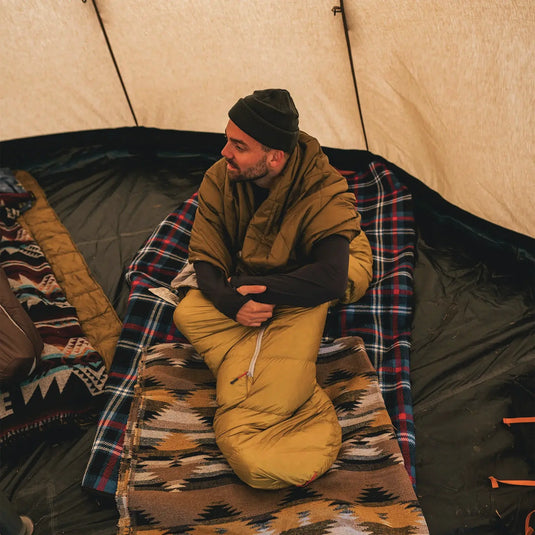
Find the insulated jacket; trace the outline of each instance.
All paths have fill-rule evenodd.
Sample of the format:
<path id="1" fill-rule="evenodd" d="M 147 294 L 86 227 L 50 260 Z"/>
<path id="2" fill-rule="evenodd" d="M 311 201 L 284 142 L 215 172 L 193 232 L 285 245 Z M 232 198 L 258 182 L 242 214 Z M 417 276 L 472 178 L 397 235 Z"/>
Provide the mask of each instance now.
<path id="1" fill-rule="evenodd" d="M 208 170 L 199 190 L 199 204 L 190 242 L 190 262 L 203 261 L 209 262 L 223 270 L 227 277 L 239 273 L 254 275 L 288 272 L 307 263 L 314 243 L 325 237 L 335 234 L 346 237 L 350 242 L 360 233 L 359 216 L 355 209 L 355 197 L 348 189 L 346 180 L 330 165 L 317 140 L 301 132 L 298 143 L 282 173 L 277 178 L 266 199 L 256 211 L 252 186 L 247 183 L 235 183 L 228 179 L 225 160 L 221 159 Z"/>

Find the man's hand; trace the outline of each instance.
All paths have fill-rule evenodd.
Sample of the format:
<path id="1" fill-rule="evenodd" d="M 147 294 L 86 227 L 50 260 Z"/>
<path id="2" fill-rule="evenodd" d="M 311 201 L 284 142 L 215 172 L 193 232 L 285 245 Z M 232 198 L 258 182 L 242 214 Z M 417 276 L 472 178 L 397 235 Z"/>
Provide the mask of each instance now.
<path id="1" fill-rule="evenodd" d="M 241 307 L 236 316 L 236 321 L 245 326 L 257 327 L 267 320 L 272 317 L 275 305 L 260 303 L 253 300 L 249 300 Z M 236 291 L 243 295 L 263 293 L 266 289 L 266 286 L 262 285 L 244 285 L 237 288 Z"/>

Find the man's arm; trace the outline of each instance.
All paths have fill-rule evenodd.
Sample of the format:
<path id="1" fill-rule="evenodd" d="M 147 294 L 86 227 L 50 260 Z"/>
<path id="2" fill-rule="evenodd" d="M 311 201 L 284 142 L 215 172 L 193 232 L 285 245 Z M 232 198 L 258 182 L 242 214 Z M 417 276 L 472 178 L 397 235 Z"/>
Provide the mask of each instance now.
<path id="1" fill-rule="evenodd" d="M 342 297 L 347 283 L 349 255 L 349 243 L 346 238 L 339 236 L 330 236 L 320 241 L 313 247 L 311 263 L 286 274 L 262 276 L 248 276 L 244 275 L 231 277 L 230 284 L 222 270 L 207 262 L 194 262 L 199 288 L 203 293 L 222 313 L 244 325 L 257 326 L 271 317 L 275 304 L 311 307 Z"/>
<path id="2" fill-rule="evenodd" d="M 246 285 L 236 289 L 230 286 L 223 271 L 208 262 L 194 262 L 199 289 L 214 305 L 218 310 L 230 318 L 245 326 L 259 326 L 272 316 L 274 305 L 256 302 L 250 295 L 264 292 L 267 288 L 262 285 Z"/>
<path id="3" fill-rule="evenodd" d="M 244 285 L 266 285 L 266 291 L 253 297 L 257 302 L 279 305 L 287 305 L 311 307 L 343 297 L 347 285 L 349 256 L 349 241 L 342 236 L 332 235 L 318 242 L 312 249 L 312 262 L 289 273 L 263 276 L 253 276 L 241 275 L 231 277 L 230 282 L 232 287 L 238 288 Z"/>
<path id="4" fill-rule="evenodd" d="M 230 286 L 224 273 L 221 269 L 208 262 L 200 261 L 196 261 L 194 266 L 197 277 L 197 282 L 200 290 L 214 305 L 217 309 L 230 318 L 235 319 L 236 315 L 239 310 L 250 298 L 243 295 Z"/>

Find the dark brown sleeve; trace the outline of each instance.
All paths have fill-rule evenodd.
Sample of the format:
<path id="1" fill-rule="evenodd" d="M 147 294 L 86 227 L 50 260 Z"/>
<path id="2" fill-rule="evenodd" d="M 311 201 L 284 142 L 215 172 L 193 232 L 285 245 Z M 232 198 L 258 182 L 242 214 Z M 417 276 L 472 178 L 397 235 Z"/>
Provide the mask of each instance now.
<path id="1" fill-rule="evenodd" d="M 334 235 L 323 239 L 314 246 L 312 252 L 312 262 L 289 273 L 264 276 L 251 276 L 241 275 L 231 277 L 230 285 L 235 288 L 244 285 L 262 284 L 267 286 L 266 292 L 254 295 L 254 301 L 272 304 L 311 307 L 343 297 L 347 283 L 349 256 L 349 242 L 345 237 Z"/>
<path id="2" fill-rule="evenodd" d="M 243 296 L 234 289 L 227 281 L 224 272 L 219 268 L 208 262 L 200 261 L 193 263 L 197 277 L 197 281 L 199 288 L 205 297 L 211 301 L 218 310 L 230 318 L 235 319 L 237 313 L 244 303 L 251 299 L 252 296 Z"/>

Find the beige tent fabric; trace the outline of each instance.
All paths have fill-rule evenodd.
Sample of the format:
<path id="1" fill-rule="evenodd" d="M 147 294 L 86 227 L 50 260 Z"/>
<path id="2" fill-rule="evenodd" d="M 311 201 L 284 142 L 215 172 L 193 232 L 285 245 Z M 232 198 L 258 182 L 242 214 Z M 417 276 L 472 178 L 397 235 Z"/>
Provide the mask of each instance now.
<path id="1" fill-rule="evenodd" d="M 0 63 L 0 140 L 7 140 L 53 133 L 134 125 L 134 121 L 123 92 L 91 2 L 47 0 L 0 0 L 0 47 L 2 59 Z"/>
<path id="2" fill-rule="evenodd" d="M 361 0 L 345 3 L 364 123 L 370 150 L 386 158 L 421 180 L 452 203 L 476 215 L 510 229 L 535 237 L 535 213 L 531 208 L 535 194 L 535 47 L 535 10 L 532 0 L 510 2 L 482 0 L 444 2 L 440 0 L 400 3 L 394 0 Z"/>
<path id="3" fill-rule="evenodd" d="M 482 218 L 535 238 L 535 214 L 530 206 L 535 194 L 534 160 L 535 98 L 533 83 L 535 72 L 535 11 L 532 0 L 494 0 L 402 2 L 391 0 L 344 0 L 368 149 L 400 166 L 454 204 Z M 336 3 L 323 0 L 291 1 L 165 0 L 95 0 L 140 126 L 207 132 L 224 132 L 228 108 L 240 97 L 260 87 L 287 87 L 299 107 L 302 129 L 317 137 L 324 146 L 347 149 L 366 149 L 352 77 L 341 14 L 332 14 Z M 92 3 L 79 0 L 0 0 L 0 45 L 2 49 L 0 107 L 0 140 L 52 133 L 135 125 Z"/>
<path id="4" fill-rule="evenodd" d="M 179 2 L 135 0 L 116 2 L 99 0 L 98 5 L 139 122 L 145 126 L 191 131 L 223 132 L 228 119 L 227 112 L 237 99 L 259 88 L 282 87 L 289 89 L 300 111 L 302 129 L 316 134 L 324 145 L 345 148 L 364 147 L 364 143 L 341 18 L 332 15 L 332 3 L 319 0 L 300 2 L 284 0 L 249 0 L 242 2 L 223 0 L 183 0 Z"/>

